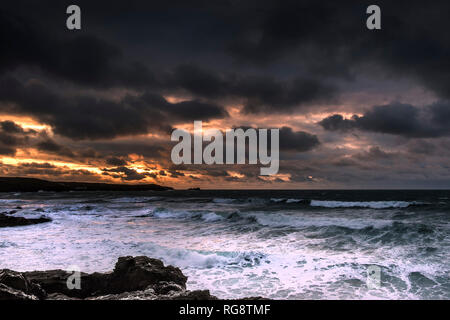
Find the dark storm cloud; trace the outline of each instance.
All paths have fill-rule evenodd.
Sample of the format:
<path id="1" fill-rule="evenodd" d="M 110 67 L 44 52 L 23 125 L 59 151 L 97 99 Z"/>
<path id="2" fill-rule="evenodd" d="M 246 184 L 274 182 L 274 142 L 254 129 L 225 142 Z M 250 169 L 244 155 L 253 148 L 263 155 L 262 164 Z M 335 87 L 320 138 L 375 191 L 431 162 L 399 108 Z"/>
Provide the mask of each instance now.
<path id="1" fill-rule="evenodd" d="M 73 170 L 66 167 L 58 167 L 53 165 L 49 163 L 39 163 L 31 162 L 29 163 L 22 163 L 15 166 L 7 165 L 3 164 L 0 167 L 0 174 L 4 175 L 19 176 L 23 176 L 27 175 L 39 177 L 53 177 L 59 180 L 69 180 L 76 179 L 91 180 L 95 181 L 96 175 L 89 171 L 85 170 Z"/>
<path id="2" fill-rule="evenodd" d="M 357 118 L 357 116 L 353 116 L 352 119 L 344 119 L 343 115 L 338 114 L 336 114 L 325 118 L 318 123 L 326 130 L 333 131 L 347 131 L 355 128 L 356 127 L 355 123 Z"/>
<path id="3" fill-rule="evenodd" d="M 450 3 L 441 1 L 430 2 L 425 5 L 423 1 L 377 1 L 382 11 L 382 30 L 371 32 L 365 29 L 366 9 L 370 2 L 332 2 L 302 1 L 273 1 L 243 6 L 243 11 L 248 13 L 246 20 L 241 20 L 240 31 L 231 44 L 230 49 L 235 58 L 247 63 L 268 64 L 279 62 L 303 60 L 309 71 L 325 75 L 331 75 L 347 78 L 354 73 L 354 68 L 366 64 L 375 64 L 388 73 L 417 79 L 422 84 L 444 98 L 450 97 L 450 64 L 448 57 L 450 50 L 450 34 L 442 31 L 450 29 L 449 16 L 443 12 L 450 12 Z M 257 9 L 259 14 L 250 18 L 250 12 Z"/>
<path id="4" fill-rule="evenodd" d="M 5 45 L 1 53 L 0 71 L 12 71 L 19 67 L 36 67 L 50 77 L 63 78 L 79 85 L 93 87 L 122 87 L 138 89 L 148 89 L 167 92 L 181 90 L 202 98 L 236 98 L 245 101 L 245 112 L 279 112 L 288 111 L 297 105 L 330 99 L 335 93 L 335 87 L 314 78 L 300 77 L 288 82 L 281 82 L 270 76 L 246 76 L 231 74 L 223 75 L 219 72 L 188 65 L 166 66 L 164 72 L 150 71 L 146 64 L 125 59 L 119 44 L 115 45 L 90 34 L 75 34 L 68 33 L 60 34 L 52 30 L 41 30 L 39 22 L 1 12 L 1 40 Z"/>
<path id="5" fill-rule="evenodd" d="M 15 155 L 17 148 L 22 147 L 28 144 L 30 140 L 36 133 L 34 130 L 27 129 L 27 130 L 24 129 L 19 125 L 12 121 L 0 121 L 0 155 Z"/>
<path id="6" fill-rule="evenodd" d="M 421 108 L 411 105 L 395 103 L 382 106 L 375 106 L 365 112 L 363 116 L 354 115 L 350 119 L 346 119 L 341 115 L 337 114 L 327 117 L 318 123 L 326 130 L 333 131 L 348 131 L 354 129 L 373 132 L 397 135 L 409 138 L 433 138 L 450 135 L 450 103 L 447 101 L 442 101 Z"/>
<path id="7" fill-rule="evenodd" d="M 242 84 L 239 88 L 246 100 L 243 111 L 246 113 L 268 113 L 291 112 L 298 107 L 302 105 L 307 104 L 327 101 L 334 97 L 336 89 L 329 85 L 320 82 L 314 79 L 306 79 L 298 78 L 288 84 L 279 83 L 271 79 L 262 79 Z"/>
<path id="8" fill-rule="evenodd" d="M 0 122 L 0 126 L 2 131 L 8 133 L 18 134 L 22 134 L 26 132 L 25 131 L 23 128 L 12 121 L 6 120 L 8 121 L 4 121 Z"/>
<path id="9" fill-rule="evenodd" d="M 133 97 L 129 96 L 123 101 L 138 108 L 142 108 L 148 106 L 165 114 L 169 117 L 174 124 L 177 121 L 208 120 L 216 118 L 223 118 L 228 116 L 228 114 L 224 108 L 215 104 L 207 103 L 197 100 L 184 101 L 176 103 L 170 103 L 160 95 L 146 93 L 139 97 Z"/>
<path id="10" fill-rule="evenodd" d="M 421 140 L 412 140 L 408 145 L 408 151 L 413 154 L 425 155 L 429 155 L 433 154 L 436 150 L 437 149 L 436 145 L 433 144 L 427 141 Z"/>
<path id="11" fill-rule="evenodd" d="M 297 152 L 306 152 L 311 150 L 319 146 L 320 142 L 317 136 L 313 134 L 307 132 L 301 131 L 295 131 L 290 127 L 284 126 L 279 129 L 279 147 L 280 151 Z M 233 130 L 234 129 L 243 129 L 245 133 L 246 129 L 253 129 L 258 130 L 258 128 L 246 127 L 244 126 L 240 127 L 234 126 Z M 271 147 L 271 143 L 270 132 L 269 130 L 268 139 L 268 149 L 272 148 Z M 224 144 L 224 154 L 226 154 L 226 147 Z M 236 144 L 235 146 L 235 155 L 236 153 Z M 208 144 L 205 141 L 204 144 Z"/>
<path id="12" fill-rule="evenodd" d="M 49 137 L 46 131 L 38 131 L 31 129 L 25 129 L 19 125 L 12 121 L 2 121 L 0 124 L 0 154 L 5 155 L 14 155 L 17 148 L 34 148 L 42 152 L 56 155 L 67 158 L 76 158 L 79 160 L 87 159 L 102 158 L 102 155 L 98 152 L 91 148 L 81 147 L 72 150 L 71 147 L 56 141 L 53 138 Z"/>
<path id="13" fill-rule="evenodd" d="M 67 147 L 59 144 L 50 138 L 49 139 L 48 137 L 43 140 L 37 143 L 35 146 L 38 150 L 43 151 L 49 153 L 51 153 L 70 158 L 79 157 L 80 155 L 75 153 Z"/>
<path id="14" fill-rule="evenodd" d="M 1 21 L 1 38 L 4 48 L 1 54 L 1 70 L 13 70 L 18 67 L 38 67 L 51 77 L 62 78 L 83 86 L 145 88 L 158 93 L 181 90 L 203 99 L 237 98 L 243 101 L 246 113 L 290 112 L 301 106 L 331 100 L 338 92 L 334 80 L 347 81 L 364 65 L 377 65 L 386 73 L 415 79 L 442 96 L 449 97 L 450 69 L 447 57 L 450 50 L 450 36 L 444 32 L 450 25 L 444 12 L 449 11 L 450 4 L 443 2 L 433 2 L 424 7 L 422 1 L 380 1 L 376 3 L 382 8 L 383 30 L 369 32 L 365 27 L 367 3 L 296 1 L 250 1 L 246 2 L 222 1 L 217 2 L 197 1 L 190 6 L 182 1 L 155 2 L 127 1 L 126 5 L 100 1 L 79 1 L 85 22 L 80 32 L 69 32 L 64 29 L 65 9 L 69 2 L 61 1 L 57 5 L 47 0 L 34 5 L 26 1 L 15 1 L 4 6 Z M 147 44 L 137 46 L 155 56 L 143 57 L 132 41 L 141 43 L 144 38 L 148 40 Z M 189 61 L 202 64 L 202 68 L 192 66 Z M 230 64 L 230 60 L 238 61 L 237 65 Z M 27 6 L 31 10 L 19 10 Z M 103 26 L 111 26 L 111 31 Z"/>
<path id="15" fill-rule="evenodd" d="M 297 132 L 287 127 L 280 130 L 280 145 L 283 156 L 311 167 L 302 172 L 298 166 L 287 167 L 283 158 L 280 172 L 292 174 L 292 181 L 311 182 L 310 175 L 328 181 L 348 182 L 376 178 L 378 172 L 355 172 L 354 164 L 365 171 L 369 162 L 373 171 L 378 161 L 383 165 L 396 155 L 392 151 L 396 142 L 406 143 L 405 149 L 423 163 L 431 150 L 440 155 L 449 132 L 450 64 L 450 39 L 449 2 L 437 1 L 376 1 L 382 10 L 382 30 L 368 31 L 365 26 L 367 2 L 290 0 L 282 1 L 146 1 L 130 0 L 123 2 L 76 0 L 82 9 L 82 30 L 74 32 L 65 29 L 65 9 L 72 1 L 39 1 L 15 0 L 2 3 L 0 11 L 0 112 L 4 114 L 25 115 L 50 126 L 57 135 L 52 138 L 21 133 L 18 127 L 6 122 L 0 129 L 0 153 L 13 155 L 16 149 L 31 146 L 54 156 L 69 156 L 82 161 L 98 162 L 93 165 L 111 166 L 114 172 L 104 171 L 105 175 L 138 181 L 144 174 L 126 170 L 127 164 L 110 160 L 114 157 L 132 164 L 127 155 L 134 153 L 170 166 L 169 139 L 129 136 L 150 133 L 168 133 L 175 125 L 194 120 L 210 120 L 228 117 L 223 105 L 244 106 L 238 121 L 261 124 L 262 113 L 271 125 L 271 113 L 294 114 L 329 111 L 335 99 L 340 110 L 352 110 L 356 115 L 348 119 L 338 114 L 319 122 L 327 132 L 320 139 L 325 145 L 312 153 L 304 153 L 320 145 L 319 138 L 311 133 Z M 370 101 L 373 91 L 379 95 L 374 100 L 384 101 L 381 88 L 388 85 L 374 82 L 387 80 L 393 84 L 390 93 L 402 99 L 409 88 L 418 88 L 443 102 L 424 107 L 399 103 L 359 110 L 353 102 L 354 96 L 368 96 L 367 105 L 378 104 Z M 390 135 L 364 135 L 368 146 L 381 145 L 365 151 L 350 151 L 344 147 L 331 152 L 327 147 L 329 142 L 344 143 L 337 131 L 352 133 L 356 130 Z M 205 168 L 201 174 L 237 180 L 222 169 Z M 385 165 L 380 172 L 393 181 L 393 169 L 411 170 L 403 161 L 398 167 Z M 166 171 L 171 177 L 190 176 L 178 168 Z M 34 170 L 51 170 L 64 176 L 61 168 L 28 168 Z M 189 101 L 170 103 L 164 97 L 184 98 Z M 433 138 L 433 143 L 412 144 L 419 139 Z M 331 162 L 340 168 L 334 171 L 327 167 Z M 307 124 L 299 123 L 299 127 L 309 128 Z"/>
<path id="16" fill-rule="evenodd" d="M 6 155 L 11 156 L 15 155 L 16 151 L 16 149 L 10 146 L 7 146 L 3 144 L 0 144 L 0 155 Z"/>
<path id="17" fill-rule="evenodd" d="M 380 147 L 376 146 L 371 146 L 368 151 L 364 151 L 356 154 L 352 156 L 352 158 L 364 161 L 383 160 L 389 160 L 393 159 L 398 155 L 395 153 L 383 151 Z"/>
<path id="18" fill-rule="evenodd" d="M 0 53 L 0 71 L 12 71 L 19 67 L 37 67 L 45 73 L 55 77 L 67 79 L 76 83 L 91 86 L 108 86 L 124 84 L 141 85 L 152 82 L 152 77 L 145 66 L 132 62 L 124 62 L 120 49 L 95 36 L 86 34 L 80 35 L 67 33 L 61 34 L 55 30 L 43 29 L 36 17 L 23 17 L 18 14 L 24 12 L 17 9 L 12 12 L 0 11 L 0 38 L 3 48 Z"/>
<path id="19" fill-rule="evenodd" d="M 336 88 L 317 79 L 313 78 L 305 78 L 299 77 L 289 81 L 281 81 L 271 76 L 248 76 L 231 73 L 219 74 L 194 65 L 181 65 L 176 68 L 171 77 L 166 83 L 167 87 L 179 88 L 192 94 L 208 98 L 215 99 L 225 98 L 241 100 L 244 104 L 244 113 L 288 112 L 302 105 L 317 102 L 324 102 L 328 101 L 336 95 Z"/>
<path id="20" fill-rule="evenodd" d="M 106 163 L 109 165 L 114 166 L 123 166 L 127 165 L 127 161 L 126 160 L 115 157 L 110 157 L 106 159 Z"/>
<path id="21" fill-rule="evenodd" d="M 172 123 L 194 120 L 206 120 L 226 117 L 227 113 L 222 107 L 198 101 L 188 101 L 177 103 L 170 103 L 160 96 L 152 94 L 145 94 L 141 96 L 127 96 L 119 102 L 84 95 L 65 97 L 38 83 L 24 85 L 15 79 L 11 78 L 1 78 L 0 83 L 0 107 L 1 111 L 34 116 L 42 122 L 51 125 L 55 133 L 75 139 L 87 139 L 110 138 L 122 135 L 144 134 L 155 130 L 166 132 L 170 131 Z"/>
<path id="22" fill-rule="evenodd" d="M 280 150 L 285 151 L 305 152 L 310 150 L 316 147 L 320 144 L 319 140 L 316 135 L 313 135 L 309 133 L 301 131 L 294 131 L 289 127 L 282 127 L 280 130 Z"/>
<path id="23" fill-rule="evenodd" d="M 127 156 L 130 154 L 137 154 L 141 155 L 147 159 L 163 160 L 170 161 L 170 145 L 165 141 L 156 141 L 146 138 L 138 139 L 130 138 L 125 140 L 113 141 L 86 141 L 82 144 L 89 148 L 110 156 L 122 158 Z M 166 139 L 170 140 L 169 134 Z"/>
<path id="24" fill-rule="evenodd" d="M 124 166 L 119 166 L 121 167 L 110 168 L 106 168 L 102 169 L 103 173 L 101 174 L 105 175 L 109 175 L 115 178 L 119 178 L 125 181 L 135 181 L 142 180 L 148 177 L 155 178 L 156 180 L 157 176 L 155 173 L 142 172 L 144 173 L 139 173 L 135 170 Z"/>
<path id="25" fill-rule="evenodd" d="M 305 0 L 235 2 L 231 1 L 196 1 L 188 4 L 182 1 L 167 1 L 163 3 L 150 1 L 128 1 L 124 4 L 101 1 L 77 1 L 83 10 L 84 23 L 81 32 L 76 33 L 64 31 L 65 9 L 70 2 L 41 1 L 37 4 L 19 0 L 3 5 L 1 41 L 5 44 L 1 60 L 5 70 L 24 65 L 37 66 L 49 73 L 86 85 L 159 86 L 166 87 L 170 85 L 162 74 L 147 68 L 146 61 L 169 71 L 180 62 L 196 61 L 196 56 L 209 69 L 228 69 L 230 58 L 242 63 L 235 69 L 242 70 L 241 65 L 250 63 L 258 67 L 280 63 L 280 67 L 291 64 L 310 81 L 316 81 L 316 86 L 323 86 L 322 78 L 337 76 L 348 79 L 358 65 L 374 62 L 390 73 L 417 78 L 424 85 L 447 98 L 450 90 L 448 53 L 450 49 L 449 34 L 440 31 L 449 29 L 450 24 L 444 12 L 450 11 L 450 3 L 441 1 L 431 2 L 424 6 L 422 1 L 377 1 L 382 10 L 382 31 L 370 32 L 365 27 L 367 2 L 321 2 Z M 185 89 L 206 96 L 222 90 L 212 78 L 202 73 L 186 74 L 186 70 L 175 68 L 177 83 Z M 156 55 L 143 62 L 136 62 L 125 53 L 123 47 L 132 56 L 140 56 L 136 49 L 126 47 L 135 40 L 141 42 L 145 36 L 149 42 L 147 46 Z M 277 75 L 284 73 L 263 68 L 259 70 Z M 206 84 L 204 88 L 191 82 L 195 81 Z M 277 105 L 284 105 L 283 98 Z"/>

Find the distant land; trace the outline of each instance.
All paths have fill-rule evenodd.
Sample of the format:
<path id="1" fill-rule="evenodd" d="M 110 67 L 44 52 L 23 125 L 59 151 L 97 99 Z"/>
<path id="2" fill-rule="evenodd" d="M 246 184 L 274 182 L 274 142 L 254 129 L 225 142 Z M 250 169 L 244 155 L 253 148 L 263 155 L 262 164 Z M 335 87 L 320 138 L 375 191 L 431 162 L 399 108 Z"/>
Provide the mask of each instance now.
<path id="1" fill-rule="evenodd" d="M 0 192 L 27 192 L 48 191 L 57 191 L 61 192 L 66 191 L 162 191 L 171 190 L 174 188 L 162 186 L 155 184 L 142 184 L 134 185 L 120 184 L 98 183 L 70 182 L 55 182 L 32 178 L 6 177 L 0 177 Z"/>

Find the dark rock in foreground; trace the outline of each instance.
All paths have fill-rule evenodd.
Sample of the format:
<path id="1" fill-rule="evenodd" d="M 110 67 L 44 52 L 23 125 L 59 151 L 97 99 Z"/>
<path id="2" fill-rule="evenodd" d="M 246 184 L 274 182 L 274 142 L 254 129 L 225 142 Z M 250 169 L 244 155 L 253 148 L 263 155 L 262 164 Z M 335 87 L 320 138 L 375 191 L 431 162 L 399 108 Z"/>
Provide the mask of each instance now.
<path id="1" fill-rule="evenodd" d="M 32 300 L 45 299 L 47 296 L 45 291 L 37 284 L 30 281 L 21 273 L 6 269 L 2 269 L 4 270 L 0 270 L 0 300 Z"/>
<path id="2" fill-rule="evenodd" d="M 17 217 L 11 216 L 1 213 L 0 214 L 0 228 L 3 227 L 23 226 L 37 224 L 41 223 L 50 222 L 51 220 L 52 219 L 44 217 L 36 218 L 31 218 Z"/>
<path id="3" fill-rule="evenodd" d="M 170 190 L 173 188 L 152 184 L 129 185 L 123 184 L 93 183 L 73 182 L 54 182 L 32 178 L 24 178 L 0 177 L 0 192 L 27 192 L 48 191 L 55 191 L 59 192 L 66 191 L 163 191 Z"/>
<path id="4" fill-rule="evenodd" d="M 119 258 L 113 271 L 108 273 L 80 273 L 80 289 L 69 289 L 67 283 L 72 273 L 61 270 L 37 271 L 20 273 L 5 269 L 0 271 L 0 300 L 18 299 L 23 300 L 37 300 L 41 299 L 54 300 L 84 299 L 93 300 L 213 300 L 218 299 L 211 295 L 208 290 L 190 291 L 186 290 L 187 277 L 183 275 L 180 269 L 172 266 L 165 266 L 160 260 L 141 256 L 139 257 L 123 257 Z"/>

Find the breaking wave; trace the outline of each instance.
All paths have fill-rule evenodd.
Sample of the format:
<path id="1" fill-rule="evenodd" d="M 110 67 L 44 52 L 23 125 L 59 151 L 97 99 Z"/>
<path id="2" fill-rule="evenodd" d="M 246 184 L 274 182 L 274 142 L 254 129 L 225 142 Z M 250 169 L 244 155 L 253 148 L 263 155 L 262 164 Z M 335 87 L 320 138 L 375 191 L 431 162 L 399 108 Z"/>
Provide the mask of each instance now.
<path id="1" fill-rule="evenodd" d="M 362 202 L 354 201 L 356 202 L 346 201 L 335 201 L 315 200 L 311 200 L 310 206 L 314 207 L 335 208 L 369 208 L 376 209 L 399 208 L 406 208 L 412 205 L 416 205 L 421 204 L 417 202 L 397 201 L 370 201 Z"/>
<path id="2" fill-rule="evenodd" d="M 184 211 L 179 211 L 169 210 L 165 208 L 157 208 L 148 215 L 151 217 L 163 219 L 199 219 L 207 222 L 211 222 L 221 220 L 225 218 L 213 212 L 206 212 Z"/>

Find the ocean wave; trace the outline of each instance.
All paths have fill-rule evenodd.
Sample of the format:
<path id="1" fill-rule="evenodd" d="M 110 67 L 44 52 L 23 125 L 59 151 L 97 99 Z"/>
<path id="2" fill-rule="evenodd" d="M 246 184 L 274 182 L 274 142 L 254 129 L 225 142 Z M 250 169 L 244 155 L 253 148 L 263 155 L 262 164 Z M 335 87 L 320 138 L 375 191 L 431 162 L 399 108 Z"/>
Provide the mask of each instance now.
<path id="1" fill-rule="evenodd" d="M 27 201 L 28 200 L 18 199 L 0 199 L 0 204 L 11 204 L 22 203 L 26 203 Z"/>
<path id="2" fill-rule="evenodd" d="M 216 198 L 212 199 L 212 202 L 220 204 L 227 204 L 235 202 L 238 199 L 226 198 Z"/>
<path id="3" fill-rule="evenodd" d="M 149 216 L 156 218 L 163 219 L 198 219 L 202 220 L 206 222 L 212 222 L 225 219 L 223 217 L 213 212 L 208 212 L 186 211 L 179 211 L 171 210 L 164 208 L 159 207 L 150 212 Z"/>
<path id="4" fill-rule="evenodd" d="M 153 243 L 147 243 L 144 247 L 147 255 L 161 259 L 167 264 L 175 265 L 183 269 L 188 268 L 205 269 L 231 267 L 241 267 L 243 268 L 257 266 L 264 262 L 270 263 L 270 257 L 261 252 L 255 251 L 218 251 L 196 250 L 181 248 L 174 248 L 163 246 Z"/>
<path id="5" fill-rule="evenodd" d="M 281 203 L 288 204 L 297 204 L 308 205 L 310 202 L 310 200 L 305 199 L 287 198 L 271 198 L 270 201 L 270 203 L 281 204 Z"/>
<path id="6" fill-rule="evenodd" d="M 271 199 L 257 197 L 239 198 L 224 198 L 220 197 L 210 198 L 167 198 L 156 196 L 151 197 L 125 197 L 109 200 L 114 203 L 139 203 L 163 201 L 170 203 L 212 203 L 220 205 L 224 205 L 228 204 L 233 205 L 259 206 L 266 205 L 275 205 L 277 206 L 284 205 L 304 207 L 323 208 L 359 208 L 382 209 L 396 208 L 401 209 L 410 207 L 428 205 L 424 202 L 414 201 L 351 201 L 327 200 L 310 199 L 298 198 L 269 198 Z"/>
<path id="7" fill-rule="evenodd" d="M 316 200 L 311 200 L 310 206 L 314 207 L 335 208 L 369 208 L 376 209 L 399 208 L 406 208 L 412 205 L 416 205 L 421 203 L 416 202 L 398 201 L 361 201 L 363 202 L 355 201 L 356 202 L 350 201 L 338 201 Z"/>
<path id="8" fill-rule="evenodd" d="M 325 227 L 342 227 L 350 229 L 358 229 L 373 228 L 380 229 L 392 225 L 392 220 L 376 219 L 365 219 L 359 218 L 353 219 L 333 217 L 301 217 L 282 214 L 256 214 L 252 216 L 259 225 L 270 227 L 286 227 L 303 228 L 316 227 L 320 228 Z"/>
<path id="9" fill-rule="evenodd" d="M 156 196 L 153 196 L 149 197 L 120 197 L 108 200 L 111 202 L 116 203 L 140 203 L 149 202 L 160 201 L 164 199 L 164 197 Z"/>
<path id="10" fill-rule="evenodd" d="M 245 212 L 235 211 L 231 213 L 219 213 L 211 211 L 200 211 L 178 210 L 169 209 L 162 207 L 158 207 L 149 213 L 138 217 L 149 217 L 161 219 L 197 220 L 207 222 L 221 222 L 237 224 L 245 223 L 246 225 L 255 224 L 263 227 L 280 228 L 319 228 L 338 227 L 359 230 L 369 228 L 379 229 L 386 228 L 398 227 L 398 223 L 390 219 L 358 218 L 315 216 L 309 216 L 292 214 L 259 212 Z"/>
<path id="11" fill-rule="evenodd" d="M 286 200 L 286 203 L 298 203 L 303 201 L 303 199 L 290 199 Z"/>
<path id="12" fill-rule="evenodd" d="M 170 264 L 176 265 L 182 268 L 188 268 L 192 267 L 199 268 L 237 267 L 245 268 L 249 267 L 253 267 L 262 263 L 263 262 L 270 262 L 268 257 L 264 254 L 259 252 L 210 252 L 181 249 L 167 249 L 159 256 Z"/>

